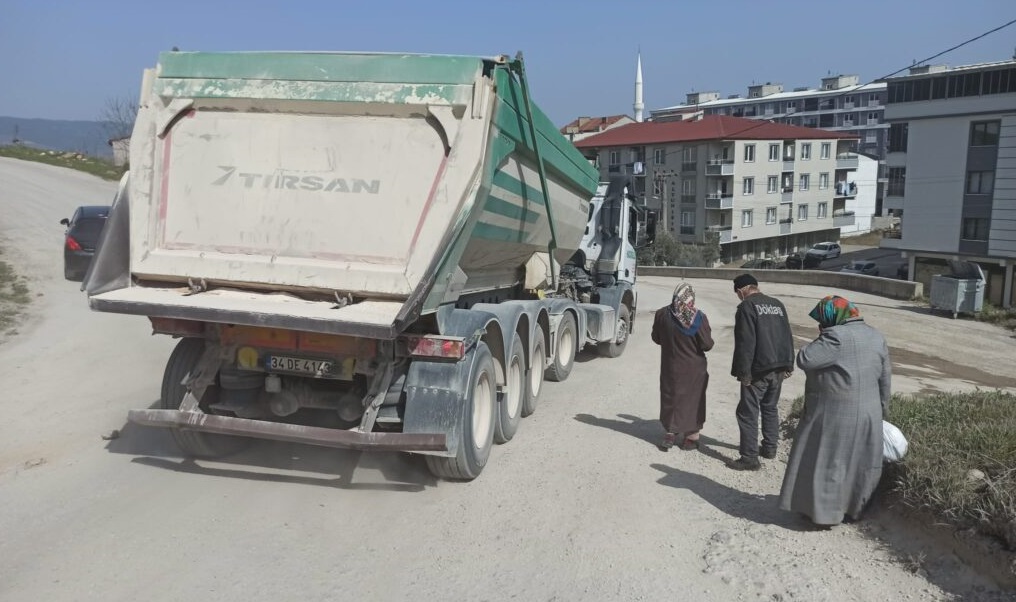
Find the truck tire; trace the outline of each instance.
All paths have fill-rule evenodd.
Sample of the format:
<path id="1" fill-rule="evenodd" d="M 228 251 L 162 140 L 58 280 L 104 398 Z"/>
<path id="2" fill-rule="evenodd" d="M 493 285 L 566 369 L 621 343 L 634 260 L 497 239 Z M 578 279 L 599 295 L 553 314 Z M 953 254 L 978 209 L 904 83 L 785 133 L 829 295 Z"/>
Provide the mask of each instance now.
<path id="1" fill-rule="evenodd" d="M 622 355 L 627 345 L 631 328 L 631 313 L 627 305 L 622 304 L 619 308 L 618 313 L 618 317 L 615 336 L 613 340 L 600 343 L 598 346 L 598 351 L 601 356 L 611 358 L 616 358 Z"/>
<path id="2" fill-rule="evenodd" d="M 543 327 L 538 327 L 535 335 L 535 341 L 531 355 L 530 368 L 527 373 L 527 386 L 522 405 L 522 416 L 528 416 L 534 413 L 538 404 L 544 378 L 544 367 L 546 363 L 545 337 Z"/>
<path id="3" fill-rule="evenodd" d="M 205 341 L 198 338 L 182 338 L 168 360 L 162 384 L 160 405 L 162 409 L 178 410 L 186 391 L 186 387 L 183 383 L 200 360 L 205 348 Z M 186 455 L 205 458 L 221 457 L 238 452 L 249 444 L 249 439 L 224 435 L 208 434 L 172 427 L 171 433 L 178 446 Z M 218 385 L 210 385 L 201 400 L 202 406 L 209 396 L 215 394 Z"/>
<path id="4" fill-rule="evenodd" d="M 547 379 L 554 382 L 564 382 L 568 377 L 573 367 L 576 353 L 577 342 L 575 318 L 570 312 L 565 312 L 559 325 L 557 336 L 557 352 L 551 365 L 546 372 Z"/>
<path id="5" fill-rule="evenodd" d="M 505 365 L 505 385 L 502 391 L 498 396 L 498 408 L 494 439 L 495 443 L 502 444 L 511 440 L 517 431 L 522 415 L 523 401 L 528 389 L 528 373 L 526 369 L 525 356 L 522 346 L 522 340 L 518 333 L 515 333 L 512 344 L 512 352 Z"/>
<path id="6" fill-rule="evenodd" d="M 425 456 L 429 470 L 437 477 L 452 480 L 473 480 L 482 472 L 491 451 L 496 420 L 497 401 L 496 394 L 496 375 L 493 357 L 486 343 L 481 341 L 474 351 L 467 388 L 467 395 L 459 417 L 459 429 L 460 435 L 455 457 Z"/>

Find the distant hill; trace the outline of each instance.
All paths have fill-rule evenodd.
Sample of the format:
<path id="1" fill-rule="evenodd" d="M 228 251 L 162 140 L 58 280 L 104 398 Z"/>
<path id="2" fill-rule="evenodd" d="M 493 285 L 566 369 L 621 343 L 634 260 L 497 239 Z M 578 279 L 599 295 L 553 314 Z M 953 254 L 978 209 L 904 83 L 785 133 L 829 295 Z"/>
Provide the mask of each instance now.
<path id="1" fill-rule="evenodd" d="M 13 143 L 15 137 L 27 146 L 52 150 L 73 151 L 97 157 L 111 157 L 112 153 L 106 133 L 99 121 L 54 120 L 46 119 L 31 119 L 0 116 L 0 145 L 8 145 Z"/>

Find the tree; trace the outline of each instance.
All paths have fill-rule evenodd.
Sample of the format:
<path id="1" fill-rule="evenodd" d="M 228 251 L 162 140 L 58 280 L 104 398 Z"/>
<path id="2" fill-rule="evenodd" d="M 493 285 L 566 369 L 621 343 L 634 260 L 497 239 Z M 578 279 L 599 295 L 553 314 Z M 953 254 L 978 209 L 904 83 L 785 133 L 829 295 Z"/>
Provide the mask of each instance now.
<path id="1" fill-rule="evenodd" d="M 116 140 L 130 136 L 137 116 L 139 104 L 136 96 L 121 96 L 107 99 L 106 103 L 100 115 L 100 122 L 108 140 Z"/>
<path id="2" fill-rule="evenodd" d="M 703 244 L 684 244 L 675 240 L 668 232 L 658 232 L 654 244 L 639 250 L 638 255 L 638 260 L 641 265 L 675 266 L 686 267 L 712 267 L 720 257 L 719 238 L 716 233 L 710 233 L 710 242 Z"/>

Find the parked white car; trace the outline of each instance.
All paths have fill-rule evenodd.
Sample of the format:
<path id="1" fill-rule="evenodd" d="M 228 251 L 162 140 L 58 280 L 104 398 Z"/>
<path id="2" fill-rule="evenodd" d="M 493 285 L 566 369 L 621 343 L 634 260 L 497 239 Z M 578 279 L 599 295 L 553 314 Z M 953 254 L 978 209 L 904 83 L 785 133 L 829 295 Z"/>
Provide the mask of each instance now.
<path id="1" fill-rule="evenodd" d="M 822 242 L 816 244 L 806 252 L 807 254 L 821 258 L 823 260 L 836 258 L 841 255 L 841 248 L 839 244 L 834 242 Z"/>

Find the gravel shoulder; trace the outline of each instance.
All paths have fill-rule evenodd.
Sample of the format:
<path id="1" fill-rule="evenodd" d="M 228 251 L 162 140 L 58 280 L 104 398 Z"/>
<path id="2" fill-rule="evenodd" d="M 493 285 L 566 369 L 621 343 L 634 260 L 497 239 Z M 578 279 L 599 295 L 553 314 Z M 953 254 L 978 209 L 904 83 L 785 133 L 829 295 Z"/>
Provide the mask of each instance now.
<path id="1" fill-rule="evenodd" d="M 509 600 L 653 600 L 678 597 L 705 600 L 1014 600 L 943 547 L 922 548 L 922 539 L 881 517 L 820 531 L 775 507 L 789 444 L 757 474 L 731 472 L 722 461 L 736 455 L 736 381 L 728 375 L 735 299 L 728 281 L 692 280 L 714 328 L 706 444 L 700 452 L 658 451 L 658 353 L 648 336 L 654 309 L 668 302 L 675 280 L 644 278 L 633 338 L 622 358 L 611 360 L 583 355 L 566 383 L 546 383 L 540 406 L 509 444 L 495 448 L 484 474 L 471 484 L 435 481 L 418 457 L 387 453 L 367 454 L 264 442 L 227 461 L 184 461 L 165 432 L 125 425 L 126 410 L 153 405 L 173 340 L 152 336 L 144 318 L 89 312 L 83 293 L 61 277 L 61 219 L 77 205 L 111 200 L 116 184 L 58 168 L 0 158 L 0 245 L 38 294 L 17 334 L 0 343 L 0 509 L 0 599 L 7 601 L 121 600 L 434 599 Z M 1016 373 L 992 358 L 1014 356 L 1016 338 L 990 325 L 929 316 L 911 304 L 851 293 L 867 320 L 885 333 L 893 349 L 896 392 L 973 389 L 988 380 L 1016 392 Z M 826 288 L 761 284 L 764 290 L 785 300 L 802 344 L 816 333 L 807 313 Z M 804 375 L 795 374 L 786 384 L 785 403 L 803 391 Z M 116 428 L 120 438 L 101 439 Z"/>

